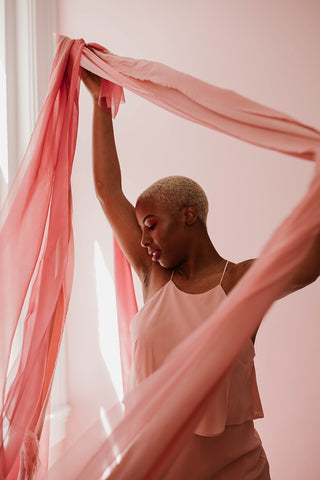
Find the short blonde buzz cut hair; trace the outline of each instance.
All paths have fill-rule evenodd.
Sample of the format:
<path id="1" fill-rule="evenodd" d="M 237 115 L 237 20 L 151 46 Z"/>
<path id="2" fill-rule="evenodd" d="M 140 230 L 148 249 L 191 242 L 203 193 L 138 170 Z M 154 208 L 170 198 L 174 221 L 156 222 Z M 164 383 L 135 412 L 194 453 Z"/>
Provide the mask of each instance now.
<path id="1" fill-rule="evenodd" d="M 202 187 L 196 182 L 188 177 L 180 176 L 167 176 L 155 182 L 139 195 L 136 204 L 144 200 L 156 199 L 165 204 L 174 211 L 178 211 L 185 206 L 190 205 L 195 205 L 197 208 L 199 217 L 206 226 L 208 210 L 208 199 Z"/>

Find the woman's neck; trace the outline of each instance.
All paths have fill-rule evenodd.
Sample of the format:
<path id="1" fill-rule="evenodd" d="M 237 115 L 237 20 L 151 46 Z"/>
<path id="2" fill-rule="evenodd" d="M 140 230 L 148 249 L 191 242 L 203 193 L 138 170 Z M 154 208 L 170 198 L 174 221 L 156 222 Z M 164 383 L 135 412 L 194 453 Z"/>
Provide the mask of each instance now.
<path id="1" fill-rule="evenodd" d="M 221 268 L 225 261 L 219 254 L 213 245 L 207 234 L 207 238 L 197 239 L 194 244 L 190 244 L 188 255 L 185 261 L 174 269 L 176 275 L 181 278 L 191 281 L 203 276 L 212 275 L 221 271 Z"/>

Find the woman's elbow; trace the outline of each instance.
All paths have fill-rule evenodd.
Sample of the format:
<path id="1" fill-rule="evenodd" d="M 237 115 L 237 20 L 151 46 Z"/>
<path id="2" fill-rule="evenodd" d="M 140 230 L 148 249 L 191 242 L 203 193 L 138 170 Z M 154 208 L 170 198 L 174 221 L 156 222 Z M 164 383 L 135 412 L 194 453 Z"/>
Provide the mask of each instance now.
<path id="1" fill-rule="evenodd" d="M 100 202 L 104 201 L 107 195 L 107 188 L 104 182 L 95 179 L 94 184 L 95 188 L 95 192 L 97 197 Z"/>
<path id="2" fill-rule="evenodd" d="M 305 287 L 313 283 L 319 278 L 320 273 L 318 270 L 314 270 L 316 271 L 309 272 L 299 278 L 297 284 L 299 285 L 297 289 L 300 289 Z"/>

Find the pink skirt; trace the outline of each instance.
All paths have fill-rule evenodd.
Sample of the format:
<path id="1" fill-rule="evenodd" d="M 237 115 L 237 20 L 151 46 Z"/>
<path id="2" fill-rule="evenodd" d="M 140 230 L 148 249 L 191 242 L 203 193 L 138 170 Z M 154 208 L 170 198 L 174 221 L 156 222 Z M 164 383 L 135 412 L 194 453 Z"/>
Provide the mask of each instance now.
<path id="1" fill-rule="evenodd" d="M 259 436 L 254 427 L 253 421 L 249 421 L 239 425 L 227 426 L 225 430 L 221 435 L 214 437 L 207 437 L 194 434 L 188 443 L 184 445 L 183 449 L 176 458 L 164 477 L 165 480 L 270 480 L 269 465 Z"/>

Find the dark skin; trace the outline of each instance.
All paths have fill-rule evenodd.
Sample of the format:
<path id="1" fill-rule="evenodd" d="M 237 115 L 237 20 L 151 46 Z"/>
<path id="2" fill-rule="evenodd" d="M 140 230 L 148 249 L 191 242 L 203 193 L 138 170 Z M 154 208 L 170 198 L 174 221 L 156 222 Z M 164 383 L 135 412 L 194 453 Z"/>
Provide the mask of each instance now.
<path id="1" fill-rule="evenodd" d="M 83 70 L 82 79 L 92 96 L 93 102 L 93 169 L 96 193 L 106 216 L 123 251 L 142 282 L 144 301 L 148 300 L 169 281 L 173 269 L 174 273 L 173 280 L 177 287 L 187 293 L 195 294 L 209 290 L 219 283 L 226 261 L 216 250 L 209 236 L 205 225 L 199 217 L 197 207 L 189 204 L 173 214 L 167 206 L 156 201 L 140 201 L 135 208 L 124 196 L 121 185 L 121 173 L 115 143 L 111 116 L 101 110 L 98 104 L 100 78 L 93 74 Z M 314 281 L 320 275 L 320 234 L 318 234 L 310 250 L 283 292 L 282 297 L 299 289 Z M 222 286 L 227 295 L 251 266 L 255 259 L 235 263 L 229 262 Z"/>
<path id="2" fill-rule="evenodd" d="M 146 202 L 138 202 L 135 210 L 137 219 L 141 229 L 141 243 L 153 261 L 151 265 L 147 265 L 143 279 L 144 291 L 146 300 L 155 294 L 171 277 L 172 269 L 174 269 L 174 282 L 178 288 L 188 293 L 201 293 L 210 289 L 219 283 L 226 261 L 218 254 L 211 241 L 205 226 L 198 216 L 198 211 L 196 205 L 188 205 L 174 215 L 168 211 L 167 207 L 160 204 L 156 200 Z M 227 294 L 235 283 L 235 264 L 229 264 L 227 272 L 224 278 L 223 287 Z M 154 251 L 157 257 L 151 256 Z"/>

